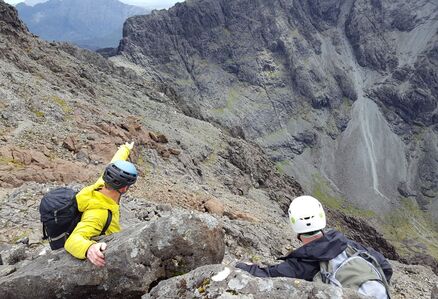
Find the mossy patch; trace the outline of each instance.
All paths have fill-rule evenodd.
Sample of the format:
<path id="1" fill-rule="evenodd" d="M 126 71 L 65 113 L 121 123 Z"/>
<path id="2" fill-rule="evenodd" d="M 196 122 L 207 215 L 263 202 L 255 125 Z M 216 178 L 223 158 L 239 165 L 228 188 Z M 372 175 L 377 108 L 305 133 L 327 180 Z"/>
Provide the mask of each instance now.
<path id="1" fill-rule="evenodd" d="M 263 140 L 266 142 L 270 143 L 274 143 L 285 140 L 289 134 L 286 128 L 281 128 L 277 130 L 263 136 Z"/>
<path id="2" fill-rule="evenodd" d="M 250 261 L 253 263 L 259 263 L 261 260 L 261 256 L 256 255 L 252 255 L 254 256 L 251 256 Z"/>
<path id="3" fill-rule="evenodd" d="M 184 79 L 180 78 L 180 79 L 175 80 L 175 83 L 180 86 L 189 86 L 193 85 L 193 79 L 192 81 L 189 77 L 188 79 Z"/>
<path id="4" fill-rule="evenodd" d="M 8 165 L 8 164 L 13 166 L 18 169 L 22 169 L 26 167 L 25 166 L 22 162 L 12 159 L 14 158 L 1 157 L 0 155 L 0 165 Z"/>
<path id="5" fill-rule="evenodd" d="M 266 79 L 270 80 L 274 80 L 282 77 L 283 73 L 283 72 L 277 69 L 273 70 L 269 70 L 263 71 L 263 75 Z"/>
<path id="6" fill-rule="evenodd" d="M 343 198 L 339 196 L 334 196 L 332 190 L 326 181 L 318 174 L 312 175 L 313 181 L 312 195 L 323 203 L 323 205 L 335 210 L 342 212 L 347 215 L 356 217 L 367 218 L 371 218 L 376 216 L 375 212 L 370 210 L 362 209 L 356 207 Z"/>
<path id="7" fill-rule="evenodd" d="M 352 107 L 352 101 L 347 97 L 343 97 L 342 106 L 343 109 L 346 110 L 350 110 Z"/>
<path id="8" fill-rule="evenodd" d="M 62 110 L 65 114 L 68 114 L 72 112 L 72 108 L 69 105 L 65 100 L 58 96 L 52 96 L 48 98 L 50 100 L 58 105 Z"/>
<path id="9" fill-rule="evenodd" d="M 217 163 L 219 159 L 218 155 L 216 151 L 214 151 L 203 161 L 203 165 L 204 164 L 208 166 L 212 166 Z"/>
<path id="10" fill-rule="evenodd" d="M 219 115 L 229 112 L 232 112 L 236 101 L 239 99 L 240 95 L 240 93 L 234 88 L 230 88 L 228 92 L 226 100 L 225 107 L 224 107 L 213 109 L 210 111 L 214 114 Z"/>
<path id="11" fill-rule="evenodd" d="M 212 281 L 208 278 L 205 278 L 202 282 L 197 288 L 198 292 L 201 294 L 205 293 L 206 291 L 206 290 L 211 282 Z"/>
<path id="12" fill-rule="evenodd" d="M 34 111 L 34 114 L 39 118 L 43 118 L 45 115 L 45 113 L 41 111 Z"/>
<path id="13" fill-rule="evenodd" d="M 283 160 L 275 163 L 275 167 L 277 171 L 281 174 L 285 174 L 287 172 L 287 168 L 291 166 L 291 164 L 289 160 Z"/>
<path id="14" fill-rule="evenodd" d="M 402 198 L 400 207 L 394 210 L 385 217 L 384 231 L 383 232 L 386 238 L 393 243 L 402 255 L 407 255 L 420 252 L 427 253 L 438 259 L 438 233 L 435 228 L 433 222 L 427 214 L 420 209 L 415 201 L 407 198 Z M 417 246 L 412 246 L 416 243 L 420 243 L 426 245 L 423 249 Z"/>
<path id="15" fill-rule="evenodd" d="M 13 241 L 10 243 L 16 243 L 20 240 L 28 236 L 29 236 L 29 235 L 31 231 L 28 229 L 27 229 L 23 231 L 17 231 L 17 234 L 13 237 L 11 241 Z"/>

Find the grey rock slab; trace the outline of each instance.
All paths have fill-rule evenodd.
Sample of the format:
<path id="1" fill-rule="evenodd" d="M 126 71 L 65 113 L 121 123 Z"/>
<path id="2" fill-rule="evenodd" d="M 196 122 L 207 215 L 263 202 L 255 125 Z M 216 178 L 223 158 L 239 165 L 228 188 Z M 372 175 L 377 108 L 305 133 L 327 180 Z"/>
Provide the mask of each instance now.
<path id="1" fill-rule="evenodd" d="M 123 296 L 125 298 L 137 298 L 146 292 L 152 285 L 161 280 L 184 273 L 203 265 L 222 262 L 224 252 L 224 243 L 222 227 L 216 219 L 206 214 L 194 214 L 188 212 L 161 218 L 153 222 L 141 223 L 131 227 L 123 232 L 109 236 L 103 239 L 109 245 L 105 253 L 106 259 L 106 266 L 100 269 L 88 262 L 76 259 L 63 250 L 51 252 L 36 259 L 10 275 L 0 279 L 0 292 L 3 298 L 75 298 L 84 297 L 103 298 Z"/>
<path id="2" fill-rule="evenodd" d="M 25 259 L 26 257 L 26 249 L 27 245 L 23 244 L 18 244 L 20 245 L 15 245 L 6 249 L 6 250 L 1 251 L 2 260 L 5 265 L 13 265 Z"/>
<path id="3" fill-rule="evenodd" d="M 243 271 L 230 266 L 218 265 L 207 265 L 196 269 L 187 274 L 169 279 L 161 282 L 148 293 L 143 296 L 142 299 L 153 299 L 176 298 L 186 299 L 201 298 L 251 298 L 255 299 L 278 298 L 341 298 L 366 298 L 351 290 L 342 289 L 327 285 L 308 282 L 303 280 L 287 278 L 261 278 L 255 277 Z"/>
<path id="4" fill-rule="evenodd" d="M 12 265 L 1 265 L 0 268 L 0 277 L 6 276 L 14 272 L 15 270 L 16 272 L 16 267 Z"/>

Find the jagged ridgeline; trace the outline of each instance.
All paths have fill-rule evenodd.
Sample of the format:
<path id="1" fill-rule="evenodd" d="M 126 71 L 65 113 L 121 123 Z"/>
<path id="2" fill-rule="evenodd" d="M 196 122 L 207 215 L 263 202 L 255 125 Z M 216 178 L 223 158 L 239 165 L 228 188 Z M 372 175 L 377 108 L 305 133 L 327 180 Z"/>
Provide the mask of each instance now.
<path id="1" fill-rule="evenodd" d="M 285 211 L 292 198 L 305 192 L 318 196 L 327 205 L 329 226 L 339 228 L 353 239 L 377 248 L 392 260 L 404 261 L 395 247 L 381 235 L 382 227 L 370 225 L 386 219 L 387 237 L 416 252 L 399 252 L 413 256 L 407 262 L 436 265 L 436 261 L 424 253 L 433 253 L 433 231 L 428 221 L 436 183 L 433 148 L 436 144 L 435 111 L 425 104 L 430 95 L 436 95 L 436 57 L 430 45 L 436 37 L 436 23 L 432 22 L 435 6 L 425 2 L 415 8 L 394 2 L 394 9 L 406 11 L 397 22 L 384 3 L 320 1 L 190 1 L 144 18 L 132 18 L 126 22 L 119 55 L 106 59 L 95 53 L 63 43 L 48 43 L 33 36 L 18 18 L 16 10 L 0 0 L 0 265 L 0 297 L 15 298 L 139 297 L 146 293 L 145 298 L 193 297 L 193 294 L 241 294 L 263 299 L 269 294 L 276 298 L 293 297 L 354 298 L 357 294 L 327 286 L 284 279 L 275 280 L 251 278 L 231 268 L 229 277 L 220 280 L 216 275 L 237 260 L 268 263 L 300 245 L 290 230 Z M 131 157 L 140 170 L 140 179 L 121 203 L 121 216 L 124 233 L 108 237 L 107 268 L 97 271 L 90 263 L 74 259 L 63 251 L 38 255 L 47 244 L 42 243 L 38 209 L 39 200 L 48 189 L 65 184 L 77 189 L 94 182 L 119 145 L 132 140 L 137 143 Z M 430 268 L 392 262 L 395 269 L 392 291 L 397 295 L 413 298 L 430 297 L 437 279 Z M 401 51 L 391 39 L 399 39 L 407 46 Z M 359 13 L 376 24 L 362 25 Z M 414 90 L 419 94 L 415 106 L 410 95 Z M 356 41 L 352 34 L 366 34 Z M 393 93 L 387 100 L 380 96 Z M 344 29 L 358 28 L 350 33 Z"/>
<path id="2" fill-rule="evenodd" d="M 152 79 L 170 84 L 177 94 L 175 105 L 190 116 L 210 122 L 226 130 L 231 134 L 261 146 L 274 162 L 279 171 L 295 177 L 303 186 L 306 192 L 314 194 L 329 206 L 347 213 L 381 221 L 387 237 L 400 245 L 403 250 L 416 252 L 418 243 L 426 244 L 428 251 L 438 258 L 437 237 L 438 209 L 438 112 L 437 108 L 438 88 L 438 7 L 433 1 L 388 1 L 384 0 L 326 1 L 244 1 L 206 0 L 181 3 L 168 10 L 128 19 L 124 26 L 124 36 L 119 48 L 119 55 L 144 68 Z"/>

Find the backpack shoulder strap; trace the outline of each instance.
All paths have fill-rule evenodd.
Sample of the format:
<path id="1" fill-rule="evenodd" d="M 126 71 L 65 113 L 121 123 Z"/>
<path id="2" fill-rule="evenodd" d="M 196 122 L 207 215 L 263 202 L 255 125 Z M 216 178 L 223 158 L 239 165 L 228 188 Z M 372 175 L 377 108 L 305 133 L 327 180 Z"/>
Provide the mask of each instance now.
<path id="1" fill-rule="evenodd" d="M 108 209 L 108 215 L 107 220 L 104 227 L 103 228 L 101 233 L 100 236 L 104 235 L 105 233 L 109 227 L 111 223 L 112 219 L 112 214 L 111 210 Z"/>

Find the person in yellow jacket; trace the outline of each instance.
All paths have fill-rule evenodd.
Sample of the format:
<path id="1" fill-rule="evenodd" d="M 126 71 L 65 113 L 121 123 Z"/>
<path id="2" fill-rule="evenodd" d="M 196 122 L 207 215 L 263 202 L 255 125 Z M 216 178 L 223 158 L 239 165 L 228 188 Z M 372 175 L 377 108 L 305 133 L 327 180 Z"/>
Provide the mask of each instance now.
<path id="1" fill-rule="evenodd" d="M 87 258 L 90 262 L 99 267 L 103 267 L 105 264 L 104 252 L 107 246 L 106 243 L 98 243 L 90 239 L 100 235 L 106 223 L 109 216 L 109 209 L 112 214 L 111 222 L 104 235 L 109 235 L 120 231 L 119 216 L 119 202 L 122 194 L 126 192 L 130 186 L 136 182 L 137 176 L 137 171 L 134 165 L 130 162 L 126 161 L 133 147 L 134 142 L 121 145 L 102 175 L 95 183 L 82 189 L 76 196 L 79 211 L 82 212 L 81 220 L 66 241 L 64 249 L 78 259 L 83 259 Z"/>

